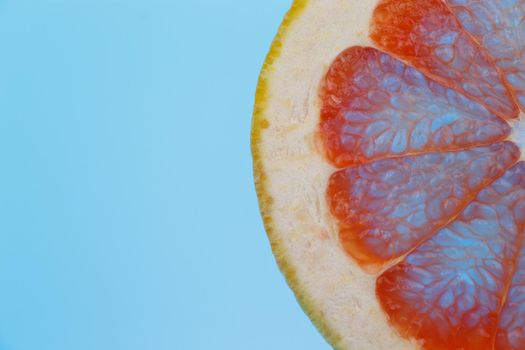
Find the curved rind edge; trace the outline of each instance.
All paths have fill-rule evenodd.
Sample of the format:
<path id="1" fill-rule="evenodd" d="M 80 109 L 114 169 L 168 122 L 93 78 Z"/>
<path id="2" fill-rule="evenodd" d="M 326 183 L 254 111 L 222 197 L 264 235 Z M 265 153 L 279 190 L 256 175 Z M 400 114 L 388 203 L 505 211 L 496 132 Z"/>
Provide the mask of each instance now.
<path id="1" fill-rule="evenodd" d="M 275 259 L 288 284 L 294 293 L 299 304 L 319 331 L 335 350 L 344 350 L 342 343 L 342 338 L 336 331 L 332 330 L 323 315 L 315 306 L 315 302 L 302 287 L 297 277 L 294 267 L 289 264 L 287 254 L 280 241 L 279 235 L 275 232 L 271 216 L 272 206 L 272 198 L 267 192 L 265 171 L 263 162 L 260 152 L 260 147 L 263 130 L 269 127 L 269 122 L 265 115 L 268 93 L 268 73 L 271 69 L 275 61 L 280 56 L 283 40 L 292 24 L 300 17 L 309 0 L 295 0 L 285 16 L 272 43 L 270 50 L 263 64 L 257 85 L 254 108 L 252 119 L 251 140 L 251 148 L 253 163 L 253 170 L 255 186 L 258 198 L 260 211 Z"/>

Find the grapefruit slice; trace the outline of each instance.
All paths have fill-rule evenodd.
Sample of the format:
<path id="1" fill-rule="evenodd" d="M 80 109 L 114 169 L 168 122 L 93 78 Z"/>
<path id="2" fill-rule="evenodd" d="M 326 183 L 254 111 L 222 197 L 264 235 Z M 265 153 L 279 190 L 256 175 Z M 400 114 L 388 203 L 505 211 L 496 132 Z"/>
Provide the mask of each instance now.
<path id="1" fill-rule="evenodd" d="M 520 111 L 525 107 L 525 24 L 525 0 L 296 0 L 285 18 L 261 72 L 253 117 L 252 141 L 255 181 L 263 219 L 277 262 L 304 309 L 335 349 L 413 349 L 444 350 L 525 349 L 525 162 L 521 161 L 523 121 Z"/>

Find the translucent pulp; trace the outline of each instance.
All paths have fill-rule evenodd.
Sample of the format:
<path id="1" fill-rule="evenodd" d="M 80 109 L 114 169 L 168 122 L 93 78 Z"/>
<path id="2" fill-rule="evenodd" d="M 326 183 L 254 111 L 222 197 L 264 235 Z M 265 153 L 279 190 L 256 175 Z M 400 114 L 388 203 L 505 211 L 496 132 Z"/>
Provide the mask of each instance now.
<path id="1" fill-rule="evenodd" d="M 525 106 L 525 67 L 521 56 L 525 49 L 525 0 L 384 0 L 379 2 L 372 19 L 371 38 L 380 50 L 368 47 L 351 47 L 342 52 L 331 65 L 322 84 L 320 127 L 326 158 L 339 169 L 332 174 L 326 191 L 332 215 L 339 221 L 339 239 L 344 250 L 368 271 L 378 273 L 376 295 L 392 326 L 404 337 L 415 338 L 427 350 L 525 350 L 525 161 L 525 146 L 525 118 L 517 116 Z"/>

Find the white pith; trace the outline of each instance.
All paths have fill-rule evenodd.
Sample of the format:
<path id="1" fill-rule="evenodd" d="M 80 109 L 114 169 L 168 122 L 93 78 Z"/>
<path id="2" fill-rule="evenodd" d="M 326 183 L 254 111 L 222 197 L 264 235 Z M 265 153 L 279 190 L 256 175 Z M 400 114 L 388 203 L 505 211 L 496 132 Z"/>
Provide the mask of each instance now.
<path id="1" fill-rule="evenodd" d="M 337 224 L 328 211 L 325 194 L 328 178 L 335 170 L 322 156 L 317 145 L 315 135 L 319 117 L 319 85 L 327 69 L 337 55 L 346 48 L 354 45 L 373 46 L 368 37 L 369 24 L 372 12 L 378 0 L 310 0 L 301 14 L 290 26 L 283 40 L 281 54 L 265 73 L 268 84 L 268 98 L 264 116 L 269 122 L 269 127 L 262 132 L 260 150 L 266 177 L 266 192 L 273 199 L 271 216 L 273 221 L 274 235 L 285 255 L 287 262 L 296 272 L 298 283 L 314 305 L 309 305 L 321 313 L 329 329 L 340 336 L 339 348 L 353 350 L 406 350 L 419 348 L 416 344 L 397 335 L 389 325 L 375 295 L 375 283 L 377 275 L 368 275 L 349 257 L 345 254 L 337 239 Z"/>
<path id="2" fill-rule="evenodd" d="M 509 140 L 516 144 L 519 148 L 521 153 L 521 160 L 525 160 L 525 117 L 522 112 L 519 117 L 515 120 L 510 121 L 510 123 L 512 130 Z"/>

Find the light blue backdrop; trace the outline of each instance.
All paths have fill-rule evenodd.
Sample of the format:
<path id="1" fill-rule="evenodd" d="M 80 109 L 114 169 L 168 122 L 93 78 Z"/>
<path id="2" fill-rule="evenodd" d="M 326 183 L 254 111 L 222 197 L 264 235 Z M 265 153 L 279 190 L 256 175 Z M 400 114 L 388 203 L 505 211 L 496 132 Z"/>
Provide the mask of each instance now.
<path id="1" fill-rule="evenodd" d="M 249 134 L 253 97 L 259 69 L 277 28 L 291 1 L 245 0 L 203 1 L 159 0 L 0 0 L 0 350 L 86 350 L 243 349 L 260 350 L 329 349 L 299 308 L 274 263 L 259 216 L 252 181 Z"/>

